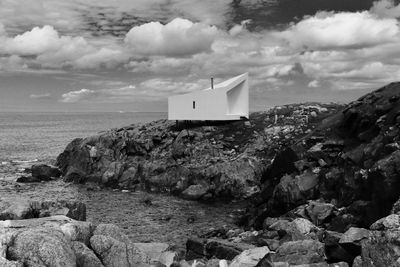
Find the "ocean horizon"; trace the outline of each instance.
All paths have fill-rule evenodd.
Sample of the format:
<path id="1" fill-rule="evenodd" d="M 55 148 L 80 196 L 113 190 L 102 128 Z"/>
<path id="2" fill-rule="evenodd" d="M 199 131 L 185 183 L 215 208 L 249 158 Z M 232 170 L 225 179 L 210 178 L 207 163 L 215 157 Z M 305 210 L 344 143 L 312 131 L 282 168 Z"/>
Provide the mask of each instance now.
<path id="1" fill-rule="evenodd" d="M 69 142 L 76 138 L 82 138 L 115 128 L 121 127 L 132 124 L 149 122 L 155 120 L 167 118 L 167 112 L 95 112 L 91 111 L 87 112 L 28 112 L 22 111 L 16 112 L 6 111 L 0 113 L 0 162 L 17 161 L 45 161 L 54 159 L 62 152 Z"/>

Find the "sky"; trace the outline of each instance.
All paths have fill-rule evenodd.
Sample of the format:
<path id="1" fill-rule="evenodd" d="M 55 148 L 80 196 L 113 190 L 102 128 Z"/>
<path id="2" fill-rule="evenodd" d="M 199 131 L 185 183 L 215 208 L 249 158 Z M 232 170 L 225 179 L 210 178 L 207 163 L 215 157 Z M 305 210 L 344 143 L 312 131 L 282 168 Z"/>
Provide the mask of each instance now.
<path id="1" fill-rule="evenodd" d="M 218 82 L 248 71 L 250 79 L 250 110 L 262 110 L 275 105 L 314 101 L 347 103 L 388 83 L 400 80 L 400 5 L 398 1 L 382 0 L 187 0 L 0 0 L 0 111 L 48 112 L 107 111 L 167 111 L 167 96 L 190 92 L 208 87 L 212 76 Z"/>

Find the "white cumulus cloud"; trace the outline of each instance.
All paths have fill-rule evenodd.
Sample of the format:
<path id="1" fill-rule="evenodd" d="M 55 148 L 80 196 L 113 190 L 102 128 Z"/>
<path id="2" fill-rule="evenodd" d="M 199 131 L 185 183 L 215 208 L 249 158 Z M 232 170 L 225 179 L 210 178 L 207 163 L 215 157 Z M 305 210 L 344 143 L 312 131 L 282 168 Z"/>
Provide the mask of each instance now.
<path id="1" fill-rule="evenodd" d="M 400 4 L 396 5 L 395 4 L 393 0 L 381 0 L 383 1 L 378 1 L 374 2 L 373 6 L 370 11 L 373 13 L 378 15 L 382 17 L 387 17 L 396 18 L 400 17 Z"/>
<path id="2" fill-rule="evenodd" d="M 164 25 L 159 22 L 152 22 L 134 27 L 126 34 L 125 43 L 132 49 L 134 53 L 148 55 L 184 56 L 198 53 L 210 50 L 211 46 L 217 35 L 218 31 L 216 27 L 201 23 L 194 23 L 189 20 L 180 18 L 177 18 Z"/>
<path id="3" fill-rule="evenodd" d="M 314 49 L 358 48 L 366 47 L 388 42 L 393 42 L 398 41 L 399 35 L 399 28 L 397 20 L 393 18 L 381 18 L 373 14 L 368 11 L 351 13 L 347 12 L 336 13 L 330 12 L 318 12 L 315 16 L 307 17 L 298 23 L 293 25 L 285 31 L 277 33 L 276 35 L 285 39 L 293 46 Z"/>
<path id="4" fill-rule="evenodd" d="M 16 36 L 13 38 L 6 38 L 3 44 L 3 50 L 8 53 L 12 54 L 21 55 L 39 55 L 48 52 L 53 52 L 67 47 L 71 48 L 71 47 L 75 48 L 70 52 L 76 52 L 77 49 L 81 49 L 88 45 L 86 41 L 81 37 L 76 37 L 62 36 L 60 37 L 58 33 L 52 26 L 47 25 L 42 27 L 34 27 L 32 30 Z"/>

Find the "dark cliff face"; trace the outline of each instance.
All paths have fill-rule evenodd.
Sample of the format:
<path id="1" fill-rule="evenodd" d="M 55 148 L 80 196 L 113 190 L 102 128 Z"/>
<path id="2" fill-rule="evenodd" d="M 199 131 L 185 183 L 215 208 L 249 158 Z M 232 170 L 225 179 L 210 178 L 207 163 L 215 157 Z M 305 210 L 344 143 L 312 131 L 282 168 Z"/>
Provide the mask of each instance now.
<path id="1" fill-rule="evenodd" d="M 331 203 L 342 209 L 339 213 L 320 223 L 337 230 L 344 230 L 351 225 L 366 227 L 378 219 L 389 214 L 394 202 L 398 200 L 400 193 L 400 83 L 393 83 L 364 96 L 349 104 L 341 111 L 323 120 L 314 131 L 291 147 L 298 157 L 289 156 L 294 152 L 283 151 L 277 154 L 275 158 L 279 163 L 279 167 L 275 162 L 269 166 L 264 174 L 262 190 L 253 200 L 253 206 L 246 219 L 248 225 L 258 228 L 262 227 L 263 220 L 269 216 L 280 216 L 289 214 L 300 205 L 307 205 L 309 200 L 317 200 L 324 203 Z M 286 166 L 294 166 L 295 170 Z M 277 179 L 276 173 L 281 174 Z"/>

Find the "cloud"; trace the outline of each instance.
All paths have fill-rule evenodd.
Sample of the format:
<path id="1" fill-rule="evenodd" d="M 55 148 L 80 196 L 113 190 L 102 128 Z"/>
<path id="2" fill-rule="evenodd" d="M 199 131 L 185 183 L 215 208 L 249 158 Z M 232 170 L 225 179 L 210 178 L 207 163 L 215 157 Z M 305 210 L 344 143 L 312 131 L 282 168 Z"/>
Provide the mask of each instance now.
<path id="1" fill-rule="evenodd" d="M 315 80 L 311 81 L 308 85 L 308 87 L 313 88 L 321 87 L 320 86 L 320 82 L 318 80 Z"/>
<path id="2" fill-rule="evenodd" d="M 96 90 L 84 89 L 67 92 L 61 96 L 60 102 L 67 103 L 87 102 L 98 103 L 123 103 L 147 100 L 155 101 L 162 100 L 171 95 L 180 94 L 202 89 L 206 88 L 209 84 L 209 80 L 201 79 L 194 82 L 183 80 L 178 81 L 171 78 L 153 78 L 142 81 L 136 85 L 131 84 L 122 87 L 114 88 L 98 89 Z"/>
<path id="3" fill-rule="evenodd" d="M 67 38 L 69 39 L 60 39 L 58 32 L 51 26 L 47 25 L 41 28 L 39 27 L 34 27 L 32 30 L 16 36 L 17 37 L 6 39 L 3 49 L 7 52 L 11 54 L 24 55 L 36 55 L 41 54 L 47 51 L 51 51 L 58 50 L 64 44 L 74 40 Z"/>
<path id="4" fill-rule="evenodd" d="M 331 76 L 333 76 L 341 78 L 362 79 L 365 81 L 372 80 L 377 80 L 381 79 L 382 80 L 391 79 L 395 80 L 400 79 L 400 71 L 397 65 L 392 65 L 384 64 L 381 62 L 370 62 L 358 68 L 355 68 L 349 71 L 342 72 L 340 73 L 336 73 Z"/>
<path id="5" fill-rule="evenodd" d="M 378 1 L 374 2 L 373 6 L 370 10 L 372 14 L 373 13 L 386 18 L 396 18 L 400 17 L 400 4 L 396 5 L 395 4 L 393 0 L 381 0 L 383 1 Z"/>
<path id="6" fill-rule="evenodd" d="M 98 68 L 98 67 L 102 66 L 106 68 L 112 68 L 128 61 L 129 60 L 129 56 L 121 51 L 123 50 L 105 48 L 101 48 L 101 49 L 90 54 L 85 55 L 75 60 L 75 65 L 77 68 L 88 69 Z"/>
<path id="7" fill-rule="evenodd" d="M 216 27 L 201 23 L 194 23 L 185 19 L 177 18 L 164 25 L 159 22 L 152 22 L 134 27 L 128 32 L 125 38 L 125 43 L 132 49 L 134 53 L 146 55 L 185 56 L 207 51 L 210 51 L 212 43 L 213 43 L 217 35 L 218 31 Z"/>
<path id="8" fill-rule="evenodd" d="M 108 40 L 104 43 L 98 41 L 92 44 L 82 37 L 60 36 L 58 31 L 48 24 L 42 27 L 35 27 L 31 30 L 18 35 L 14 37 L 9 37 L 5 31 L 2 34 L 0 25 L 0 53 L 12 56 L 23 57 L 26 65 L 29 67 L 31 65 L 41 68 L 62 68 L 67 67 L 79 69 L 113 68 L 128 61 L 130 56 L 125 52 L 123 47 L 113 44 L 114 40 L 110 42 Z"/>
<path id="9" fill-rule="evenodd" d="M 79 102 L 84 100 L 88 100 L 97 95 L 98 94 L 96 91 L 88 89 L 80 89 L 82 90 L 75 91 L 71 91 L 62 95 L 62 97 L 61 102 L 66 103 L 74 103 Z"/>
<path id="10" fill-rule="evenodd" d="M 87 89 L 83 89 L 72 91 L 66 93 L 61 96 L 60 102 L 66 103 L 89 102 L 102 102 L 100 103 L 109 102 L 127 102 L 132 101 L 137 94 L 136 90 L 136 86 L 132 85 L 128 85 L 123 87 L 110 89 L 101 89 L 95 90 Z"/>
<path id="11" fill-rule="evenodd" d="M 257 98 L 266 92 L 287 93 L 314 97 L 310 92 L 326 97 L 330 91 L 373 88 L 399 78 L 400 28 L 396 19 L 398 6 L 387 0 L 376 2 L 370 10 L 354 12 L 331 12 L 323 11 L 301 18 L 296 18 L 296 22 L 276 28 L 261 28 L 257 17 L 251 16 L 254 21 L 249 22 L 239 9 L 234 11 L 230 1 L 216 1 L 140 0 L 136 1 L 78 0 L 55 5 L 51 0 L 38 0 L 36 8 L 29 0 L 23 8 L 27 21 L 38 21 L 25 25 L 22 19 L 17 21 L 18 29 L 13 27 L 11 14 L 4 5 L 13 6 L 11 0 L 0 1 L 0 26 L 0 76 L 6 72 L 29 71 L 51 75 L 50 71 L 63 71 L 71 79 L 64 88 L 76 88 L 60 96 L 60 101 L 68 103 L 76 102 L 115 103 L 157 99 L 165 99 L 168 95 L 189 92 L 207 87 L 210 77 L 224 79 L 249 71 L 251 91 Z M 67 13 L 73 21 L 74 29 L 61 22 L 67 17 L 57 13 L 57 7 L 61 10 L 69 9 Z M 43 20 L 39 19 L 37 14 L 43 14 Z M 252 1 L 242 1 L 242 5 Z M 132 15 L 123 15 L 129 11 Z M 55 19 L 53 25 L 51 15 Z"/>
<path id="12" fill-rule="evenodd" d="M 249 20 L 243 20 L 240 25 L 235 25 L 229 30 L 229 34 L 232 36 L 236 36 L 237 35 L 247 28 L 247 25 L 251 23 L 251 19 L 247 19 Z"/>
<path id="13" fill-rule="evenodd" d="M 49 99 L 51 98 L 51 94 L 50 93 L 47 93 L 43 94 L 31 94 L 30 97 L 32 99 Z"/>
<path id="14" fill-rule="evenodd" d="M 186 93 L 206 88 L 209 84 L 209 80 L 200 79 L 195 82 L 181 81 L 177 81 L 169 78 L 165 79 L 159 78 L 153 78 L 155 79 L 150 79 L 140 83 L 141 94 L 145 94 L 151 97 L 166 97 L 175 94 L 179 94 Z"/>
<path id="15" fill-rule="evenodd" d="M 331 12 L 319 12 L 314 16 L 305 18 L 301 21 L 293 25 L 283 32 L 277 32 L 276 36 L 288 41 L 293 47 L 313 49 L 334 49 L 361 48 L 389 42 L 395 42 L 399 40 L 399 28 L 397 20 L 392 18 L 380 18 L 367 11 L 362 12 L 356 12 L 352 13 L 348 12 L 335 13 Z"/>

